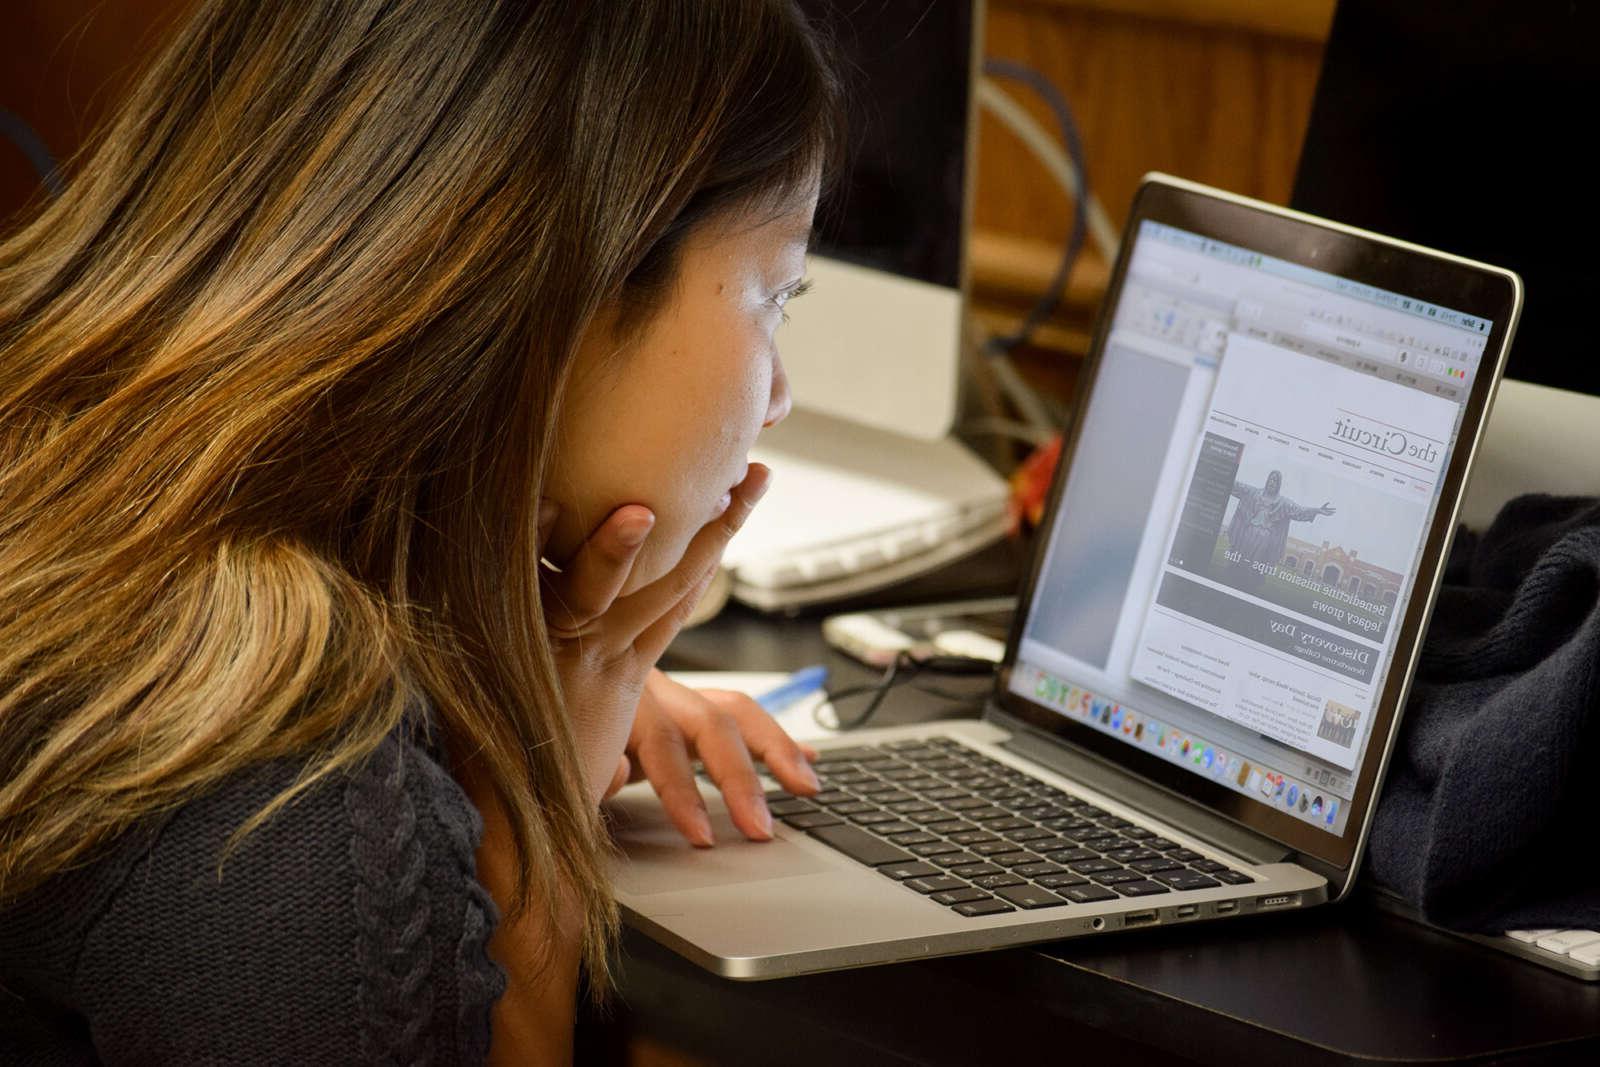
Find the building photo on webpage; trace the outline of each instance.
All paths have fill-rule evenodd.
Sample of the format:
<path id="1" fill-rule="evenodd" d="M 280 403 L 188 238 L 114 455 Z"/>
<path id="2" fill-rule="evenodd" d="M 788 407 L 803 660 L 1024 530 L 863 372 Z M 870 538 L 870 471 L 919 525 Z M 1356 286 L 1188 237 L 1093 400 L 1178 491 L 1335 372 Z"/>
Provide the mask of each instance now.
<path id="1" fill-rule="evenodd" d="M 1230 334 L 1170 532 L 1167 552 L 1134 654 L 1132 678 L 1265 736 L 1349 769 L 1354 745 L 1374 700 L 1447 453 L 1456 408 L 1446 400 L 1243 335 Z"/>

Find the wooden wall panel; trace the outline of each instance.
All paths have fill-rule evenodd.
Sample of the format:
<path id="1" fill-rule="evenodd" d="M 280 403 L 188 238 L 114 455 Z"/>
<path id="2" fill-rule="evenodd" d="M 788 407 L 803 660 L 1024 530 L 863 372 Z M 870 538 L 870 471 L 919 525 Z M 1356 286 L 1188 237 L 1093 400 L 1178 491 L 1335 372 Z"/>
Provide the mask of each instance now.
<path id="1" fill-rule="evenodd" d="M 1310 109 L 1332 4 L 1325 0 L 988 0 L 986 55 L 1018 61 L 1041 71 L 1064 93 L 1079 123 L 1091 186 L 1119 227 L 1142 174 L 1160 170 L 1279 203 L 1287 202 Z M 980 315 L 993 322 L 1014 314 L 1043 287 L 1071 224 L 1071 204 L 1019 140 L 987 113 L 981 118 L 973 270 Z M 1105 266 L 1090 259 L 1075 280 L 1058 339 L 1068 347 L 1085 336 L 1087 317 L 1104 285 Z M 1002 83 L 1053 131 L 1051 114 L 1026 86 Z"/>
<path id="2" fill-rule="evenodd" d="M 26 120 L 59 162 L 71 154 L 110 106 L 120 99 L 130 77 L 136 73 L 187 0 L 3 0 L 0 4 L 0 106 Z M 22 154 L 7 141 L 0 141 L 0 227 L 38 188 L 38 179 Z"/>

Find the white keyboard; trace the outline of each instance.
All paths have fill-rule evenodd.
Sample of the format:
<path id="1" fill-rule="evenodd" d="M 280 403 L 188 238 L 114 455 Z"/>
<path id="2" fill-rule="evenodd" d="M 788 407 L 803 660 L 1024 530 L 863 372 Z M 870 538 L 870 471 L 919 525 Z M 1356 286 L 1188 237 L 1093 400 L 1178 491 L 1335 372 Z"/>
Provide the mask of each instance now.
<path id="1" fill-rule="evenodd" d="M 1531 929 L 1507 931 L 1503 937 L 1477 937 L 1473 939 L 1519 956 L 1589 980 L 1600 980 L 1600 931 L 1571 929 Z"/>
<path id="2" fill-rule="evenodd" d="M 1600 931 L 1556 928 L 1515 930 L 1501 935 L 1486 935 L 1446 929 L 1424 921 L 1411 906 L 1389 892 L 1369 886 L 1370 900 L 1382 909 L 1438 931 L 1471 941 L 1588 981 L 1600 981 Z"/>

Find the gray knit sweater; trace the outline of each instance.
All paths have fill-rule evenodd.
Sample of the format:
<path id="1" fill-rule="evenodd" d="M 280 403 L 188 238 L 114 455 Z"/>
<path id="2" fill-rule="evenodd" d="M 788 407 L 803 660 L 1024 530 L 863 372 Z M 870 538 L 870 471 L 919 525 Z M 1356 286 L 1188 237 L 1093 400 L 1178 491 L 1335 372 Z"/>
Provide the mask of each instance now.
<path id="1" fill-rule="evenodd" d="M 486 953 L 498 912 L 475 876 L 474 854 L 482 822 L 462 790 L 425 748 L 394 737 L 352 772 L 321 782 L 243 841 L 217 876 L 217 858 L 231 831 L 293 780 L 298 767 L 287 761 L 263 765 L 126 835 L 103 856 L 0 912 L 0 1064 L 479 1064 L 488 1054 L 490 1009 L 504 987 L 504 974 Z"/>

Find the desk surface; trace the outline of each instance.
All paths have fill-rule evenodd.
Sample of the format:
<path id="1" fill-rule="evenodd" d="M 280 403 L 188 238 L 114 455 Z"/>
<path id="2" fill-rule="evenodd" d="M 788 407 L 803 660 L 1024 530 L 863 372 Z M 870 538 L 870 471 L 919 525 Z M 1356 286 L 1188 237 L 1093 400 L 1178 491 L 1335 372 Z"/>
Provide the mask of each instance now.
<path id="1" fill-rule="evenodd" d="M 635 933 L 626 938 L 620 969 L 621 999 L 613 1028 L 669 1052 L 664 1062 L 786 1064 L 1027 1062 L 1045 1053 L 1052 1063 L 1103 1052 L 1119 1065 L 1159 1062 L 1238 1063 L 1241 1052 L 1294 1057 L 1294 1065 L 1359 1062 L 1600 1063 L 1600 983 L 1585 983 L 1354 903 L 1293 914 L 1151 931 L 761 983 L 733 983 L 707 973 Z M 668 665 L 688 669 L 779 669 L 826 661 L 840 682 L 871 675 L 823 646 L 815 619 L 773 621 L 734 609 L 675 643 Z M 922 721 L 953 707 L 927 695 L 902 690 L 887 702 L 878 723 Z"/>

